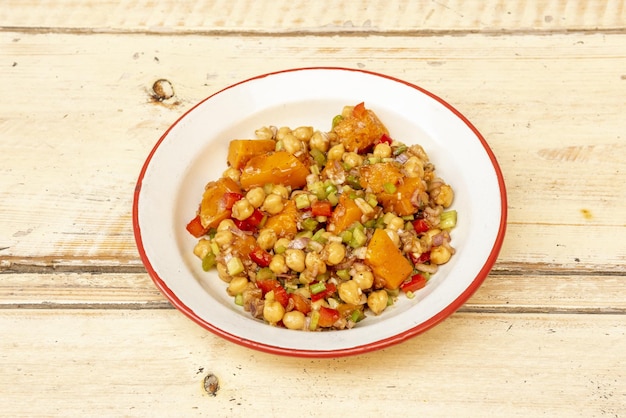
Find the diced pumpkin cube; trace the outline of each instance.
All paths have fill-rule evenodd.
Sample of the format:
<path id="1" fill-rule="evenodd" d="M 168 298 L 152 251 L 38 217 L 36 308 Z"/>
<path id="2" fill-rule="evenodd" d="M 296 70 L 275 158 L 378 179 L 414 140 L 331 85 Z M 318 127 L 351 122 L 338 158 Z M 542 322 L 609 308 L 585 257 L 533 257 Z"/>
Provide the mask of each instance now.
<path id="1" fill-rule="evenodd" d="M 392 289 L 397 289 L 404 280 L 412 273 L 413 269 L 412 265 L 402 254 L 391 239 L 383 229 L 376 229 L 367 247 L 365 259 L 365 263 L 370 267 L 375 275 L 381 278 L 385 281 L 385 288 Z"/>
<path id="2" fill-rule="evenodd" d="M 365 108 L 362 102 L 354 108 L 352 113 L 349 117 L 345 117 L 334 126 L 333 130 L 337 135 L 340 141 L 344 146 L 347 151 L 355 151 L 359 153 L 369 149 L 381 138 L 383 134 L 388 135 L 388 130 L 378 118 L 373 111 Z"/>
<path id="3" fill-rule="evenodd" d="M 207 183 L 200 206 L 199 216 L 203 227 L 208 228 L 214 228 L 218 226 L 221 221 L 230 217 L 231 211 L 226 209 L 223 197 L 227 192 L 241 193 L 241 190 L 237 183 L 229 178 L 225 177 L 213 182 Z"/>
<path id="4" fill-rule="evenodd" d="M 340 197 L 338 202 L 329 220 L 328 231 L 338 234 L 345 230 L 354 223 L 361 220 L 363 213 L 354 200 L 349 197 L 345 192 Z"/>
<path id="5" fill-rule="evenodd" d="M 359 170 L 360 175 L 359 184 L 365 189 L 370 190 L 374 193 L 377 194 L 385 191 L 387 185 L 394 187 L 399 183 L 403 176 L 398 166 L 393 163 L 389 162 L 387 163 L 379 163 L 361 166 Z"/>
<path id="6" fill-rule="evenodd" d="M 303 187 L 306 183 L 306 178 L 310 172 L 306 166 L 297 158 L 293 155 L 285 151 L 276 151 L 278 152 L 266 153 L 252 157 L 247 163 L 243 169 L 240 178 L 241 185 L 245 190 L 259 186 L 261 187 L 267 184 L 280 184 L 294 188 L 298 188 Z"/>
<path id="7" fill-rule="evenodd" d="M 298 231 L 297 227 L 298 213 L 294 200 L 289 200 L 285 202 L 283 210 L 277 214 L 268 218 L 264 226 L 264 229 L 272 229 L 278 237 L 294 238 Z"/>
<path id="8" fill-rule="evenodd" d="M 396 189 L 394 193 L 381 192 L 376 195 L 378 201 L 386 212 L 393 212 L 400 216 L 405 216 L 415 214 L 419 208 L 412 203 L 412 199 L 415 194 L 424 191 L 424 186 L 420 178 L 404 178 L 402 182 L 395 186 Z"/>
<path id="9" fill-rule="evenodd" d="M 227 160 L 229 165 L 237 169 L 242 169 L 252 157 L 274 151 L 276 143 L 272 139 L 266 140 L 237 139 L 230 142 L 229 147 Z"/>

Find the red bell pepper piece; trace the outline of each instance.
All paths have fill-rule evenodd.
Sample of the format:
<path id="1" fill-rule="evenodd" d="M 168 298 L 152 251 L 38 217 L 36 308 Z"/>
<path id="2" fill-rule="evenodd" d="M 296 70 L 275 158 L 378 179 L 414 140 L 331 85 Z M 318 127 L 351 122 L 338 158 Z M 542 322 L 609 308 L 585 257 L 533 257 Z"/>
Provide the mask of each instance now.
<path id="1" fill-rule="evenodd" d="M 390 145 L 391 145 L 393 141 L 387 134 L 383 134 L 379 140 L 379 143 L 384 143 Z"/>
<path id="2" fill-rule="evenodd" d="M 239 193 L 235 192 L 226 192 L 223 196 L 224 207 L 228 210 L 231 210 L 233 206 L 235 203 L 243 198 L 243 195 Z"/>
<path id="3" fill-rule="evenodd" d="M 320 317 L 319 315 L 318 327 L 331 327 L 341 317 L 339 311 L 335 309 L 329 308 L 323 307 L 325 306 L 320 306 L 319 311 Z"/>
<path id="4" fill-rule="evenodd" d="M 194 237 L 199 238 L 204 235 L 208 232 L 208 228 L 206 228 L 202 225 L 201 220 L 199 215 L 198 215 L 187 224 L 186 228 L 188 232 L 194 236 Z"/>
<path id="5" fill-rule="evenodd" d="M 426 252 L 422 253 L 418 256 L 414 255 L 414 253 L 409 253 L 410 255 L 411 261 L 415 264 L 422 264 L 428 262 L 430 259 L 430 250 Z"/>
<path id="6" fill-rule="evenodd" d="M 428 223 L 425 219 L 417 219 L 412 222 L 414 228 L 416 233 L 422 233 L 426 232 L 430 229 L 430 225 Z"/>
<path id="7" fill-rule="evenodd" d="M 316 301 L 322 299 L 324 299 L 333 295 L 337 290 L 336 285 L 332 283 L 325 283 L 325 290 L 321 292 L 315 294 L 311 294 L 311 301 L 315 302 Z M 315 283 L 310 283 L 313 284 Z"/>
<path id="8" fill-rule="evenodd" d="M 255 247 L 249 254 L 252 261 L 256 263 L 259 267 L 268 267 L 270 264 L 272 259 L 272 255 L 259 247 Z"/>
<path id="9" fill-rule="evenodd" d="M 313 216 L 323 216 L 330 217 L 332 214 L 332 206 L 330 202 L 326 201 L 315 201 L 311 206 L 311 212 Z"/>
<path id="10" fill-rule="evenodd" d="M 400 289 L 406 293 L 409 292 L 414 292 L 426 286 L 427 281 L 425 277 L 420 274 L 414 274 L 409 281 L 405 281 L 400 285 Z"/>
<path id="11" fill-rule="evenodd" d="M 274 292 L 274 299 L 280 303 L 283 307 L 287 306 L 289 300 L 289 296 L 278 280 L 274 279 L 269 279 L 267 280 L 262 280 L 256 282 L 257 287 L 261 289 L 264 296 L 269 292 L 272 291 Z"/>

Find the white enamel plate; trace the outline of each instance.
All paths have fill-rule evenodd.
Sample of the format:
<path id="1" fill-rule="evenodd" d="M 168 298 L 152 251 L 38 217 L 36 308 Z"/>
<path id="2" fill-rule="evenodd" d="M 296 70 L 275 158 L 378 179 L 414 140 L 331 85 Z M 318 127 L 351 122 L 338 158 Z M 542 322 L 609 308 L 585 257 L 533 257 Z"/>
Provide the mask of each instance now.
<path id="1" fill-rule="evenodd" d="M 432 327 L 456 311 L 483 282 L 495 262 L 503 240 L 506 226 L 506 194 L 503 178 L 495 157 L 482 136 L 465 117 L 440 98 L 410 83 L 380 74 L 341 68 L 308 68 L 283 71 L 256 77 L 228 87 L 204 100 L 180 117 L 161 137 L 149 155 L 140 173 L 134 198 L 133 213 L 134 233 L 141 258 L 154 283 L 180 311 L 205 328 L 232 342 L 270 353 L 307 357 L 334 357 L 369 352 L 401 342 Z M 370 315 L 351 330 L 319 332 L 295 331 L 271 326 L 254 319 L 226 294 L 226 284 L 213 273 L 203 272 L 200 261 L 192 253 L 197 240 L 185 230 L 186 224 L 194 217 L 206 183 L 218 179 L 226 168 L 228 144 L 231 139 L 253 138 L 256 128 L 270 125 L 295 127 L 306 125 L 328 132 L 333 117 L 346 105 L 355 105 L 361 102 L 374 111 L 388 128 L 392 137 L 407 144 L 420 143 L 426 150 L 438 173 L 455 191 L 454 209 L 458 212 L 457 226 L 452 232 L 452 244 L 457 252 L 412 300 L 400 295 L 398 302 L 378 316 Z"/>

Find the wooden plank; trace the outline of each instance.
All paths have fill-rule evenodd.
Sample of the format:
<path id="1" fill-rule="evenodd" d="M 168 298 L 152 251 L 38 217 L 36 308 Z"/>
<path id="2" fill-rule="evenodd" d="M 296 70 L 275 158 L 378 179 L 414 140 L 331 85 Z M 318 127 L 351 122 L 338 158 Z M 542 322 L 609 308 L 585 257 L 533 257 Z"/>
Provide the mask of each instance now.
<path id="1" fill-rule="evenodd" d="M 622 360 L 626 347 L 626 321 L 624 315 L 544 315 L 456 314 L 429 332 L 386 350 L 354 357 L 318 360 L 281 358 L 247 349 L 222 340 L 203 330 L 174 310 L 108 311 L 91 310 L 77 311 L 20 310 L 3 312 L 0 316 L 0 365 L 3 414 L 13 417 L 68 416 L 152 416 L 158 411 L 159 416 L 288 416 L 298 409 L 305 416 L 327 416 L 329 409 L 341 404 L 342 416 L 405 416 L 407 409 L 413 414 L 437 417 L 462 416 L 620 416 L 626 404 L 626 366 Z M 216 375 L 220 386 L 214 397 L 203 391 L 203 379 L 210 374 Z"/>
<path id="2" fill-rule="evenodd" d="M 622 112 L 626 88 L 626 35 L 483 36 L 479 35 L 435 38 L 396 37 L 390 49 L 388 37 L 346 38 L 341 43 L 326 37 L 289 38 L 177 36 L 37 34 L 3 32 L 0 36 L 0 50 L 7 65 L 1 68 L 4 96 L 12 99 L 0 103 L 0 256 L 0 269 L 7 271 L 18 265 L 45 268 L 64 266 L 116 266 L 136 268 L 139 264 L 131 229 L 131 206 L 136 177 L 148 152 L 166 127 L 197 101 L 234 82 L 262 73 L 296 66 L 339 65 L 382 72 L 413 82 L 443 97 L 467 116 L 483 133 L 501 163 L 509 194 L 509 231 L 500 259 L 504 269 L 521 262 L 551 267 L 600 269 L 623 273 L 626 250 L 624 231 L 626 183 L 618 180 L 624 168 L 623 133 L 626 127 Z M 149 89 L 159 77 L 171 80 L 177 96 L 169 103 L 154 101 Z"/>
<path id="3" fill-rule="evenodd" d="M 557 275 L 542 271 L 529 271 L 510 273 L 497 270 L 493 272 L 460 310 L 461 312 L 546 313 L 626 313 L 626 289 L 624 276 L 591 274 L 587 275 L 573 273 Z M 54 273 L 44 274 L 23 273 L 19 274 L 3 274 L 0 278 L 0 309 L 80 309 L 85 307 L 99 309 L 174 309 L 158 290 L 146 273 L 104 273 L 100 274 L 82 273 Z"/>
<path id="4" fill-rule="evenodd" d="M 304 0 L 262 2 L 250 0 L 242 1 L 181 1 L 169 0 L 153 1 L 107 0 L 91 3 L 62 0 L 47 1 L 47 7 L 41 7 L 38 1 L 13 0 L 5 2 L 0 14 L 1 26 L 12 28 L 63 30 L 71 29 L 92 32 L 138 31 L 164 33 L 187 33 L 210 32 L 217 33 L 242 32 L 265 33 L 396 33 L 409 32 L 426 33 L 436 31 L 453 32 L 470 32 L 537 31 L 606 30 L 623 29 L 626 21 L 626 9 L 622 0 L 586 1 L 568 2 L 564 1 L 530 0 L 511 3 L 504 0 L 471 1 L 451 0 L 436 1 L 376 0 L 365 4 L 356 0 L 339 2 L 327 1 L 312 2 Z"/>

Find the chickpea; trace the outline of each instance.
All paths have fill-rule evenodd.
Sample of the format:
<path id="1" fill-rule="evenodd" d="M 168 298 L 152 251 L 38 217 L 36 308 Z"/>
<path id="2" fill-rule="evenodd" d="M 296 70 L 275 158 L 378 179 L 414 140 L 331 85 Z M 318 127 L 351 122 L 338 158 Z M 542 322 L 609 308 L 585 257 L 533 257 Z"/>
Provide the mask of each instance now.
<path id="1" fill-rule="evenodd" d="M 227 288 L 227 293 L 231 296 L 235 296 L 243 292 L 246 288 L 248 284 L 248 279 L 244 276 L 237 276 L 232 278 Z"/>
<path id="2" fill-rule="evenodd" d="M 211 251 L 210 242 L 209 240 L 203 238 L 199 240 L 197 244 L 195 246 L 193 251 L 195 255 L 201 259 L 202 259 Z"/>
<path id="3" fill-rule="evenodd" d="M 246 198 L 249 202 L 254 208 L 259 208 L 263 203 L 266 197 L 265 192 L 262 187 L 255 187 L 250 190 L 246 193 Z"/>
<path id="4" fill-rule="evenodd" d="M 405 162 L 404 166 L 404 170 L 407 177 L 414 178 L 422 178 L 424 175 L 423 163 L 418 157 L 412 156 Z"/>
<path id="5" fill-rule="evenodd" d="M 254 210 L 253 206 L 250 203 L 246 198 L 243 198 L 234 203 L 232 210 L 232 217 L 239 220 L 244 220 L 251 216 Z"/>
<path id="6" fill-rule="evenodd" d="M 346 254 L 346 250 L 343 244 L 339 242 L 332 242 L 327 245 L 325 249 L 326 259 L 326 263 L 330 265 L 336 265 L 340 263 L 344 260 Z"/>
<path id="7" fill-rule="evenodd" d="M 388 302 L 388 293 L 384 290 L 378 290 L 380 291 L 375 291 L 370 294 L 367 299 L 367 303 L 369 308 L 376 316 L 386 309 Z"/>
<path id="8" fill-rule="evenodd" d="M 327 269 L 326 264 L 321 258 L 319 254 L 315 252 L 307 252 L 305 258 L 305 265 L 307 270 L 316 274 L 321 274 L 325 273 Z"/>
<path id="9" fill-rule="evenodd" d="M 255 135 L 257 139 L 263 139 L 267 140 L 269 139 L 273 139 L 274 135 L 274 134 L 273 130 L 269 127 L 265 126 L 256 130 L 255 131 Z"/>
<path id="10" fill-rule="evenodd" d="M 303 272 L 305 269 L 305 255 L 303 250 L 297 249 L 287 249 L 285 252 L 285 262 L 287 266 L 292 270 L 299 272 Z"/>
<path id="11" fill-rule="evenodd" d="M 218 272 L 218 276 L 224 281 L 228 283 L 232 280 L 232 276 L 229 275 L 225 264 L 221 262 L 218 262 L 216 266 L 217 272 Z"/>
<path id="12" fill-rule="evenodd" d="M 283 199 L 288 199 L 290 193 L 288 189 L 284 185 L 278 184 L 273 186 L 271 193 L 277 195 L 278 195 Z"/>
<path id="13" fill-rule="evenodd" d="M 345 151 L 344 145 L 343 144 L 339 144 L 334 146 L 328 151 L 327 155 L 327 159 L 330 160 L 341 160 L 343 155 Z"/>
<path id="14" fill-rule="evenodd" d="M 286 312 L 283 316 L 282 321 L 286 328 L 294 330 L 300 330 L 304 328 L 305 322 L 305 316 L 303 313 L 296 310 L 292 310 L 294 311 Z"/>
<path id="15" fill-rule="evenodd" d="M 271 271 L 277 274 L 283 274 L 287 272 L 288 268 L 286 264 L 285 257 L 281 254 L 275 254 L 272 258 L 269 267 Z"/>
<path id="16" fill-rule="evenodd" d="M 375 157 L 384 158 L 389 158 L 391 155 L 391 146 L 385 143 L 380 143 L 375 146 L 373 153 Z"/>
<path id="17" fill-rule="evenodd" d="M 447 263 L 451 257 L 451 253 L 449 249 L 444 246 L 439 246 L 431 248 L 430 258 L 430 262 L 438 265 Z"/>
<path id="18" fill-rule="evenodd" d="M 309 126 L 301 126 L 297 128 L 292 132 L 295 137 L 300 140 L 305 141 L 309 141 L 312 136 L 314 132 L 313 127 Z"/>
<path id="19" fill-rule="evenodd" d="M 361 300 L 361 290 L 357 282 L 353 280 L 349 280 L 349 281 L 339 284 L 338 289 L 339 296 L 344 302 L 356 305 L 360 304 Z"/>
<path id="20" fill-rule="evenodd" d="M 373 285 L 374 281 L 374 277 L 372 271 L 360 271 L 355 273 L 352 280 L 355 281 L 361 290 L 365 290 L 370 289 Z"/>
<path id="21" fill-rule="evenodd" d="M 266 197 L 263 203 L 261 208 L 266 212 L 272 215 L 276 214 L 282 211 L 284 206 L 281 195 L 276 194 L 272 193 Z"/>
<path id="22" fill-rule="evenodd" d="M 220 222 L 217 228 L 217 231 L 229 230 L 236 227 L 234 221 L 233 223 L 232 219 L 225 219 Z"/>
<path id="23" fill-rule="evenodd" d="M 228 245 L 232 243 L 234 239 L 234 237 L 231 231 L 229 230 L 218 230 L 215 235 L 213 239 L 213 241 L 223 248 Z"/>
<path id="24" fill-rule="evenodd" d="M 260 230 L 259 234 L 257 238 L 257 243 L 261 248 L 265 250 L 269 250 L 273 248 L 277 240 L 277 236 L 276 232 L 272 229 L 265 228 L 265 229 Z"/>
<path id="25" fill-rule="evenodd" d="M 278 129 L 275 136 L 277 140 L 283 140 L 284 138 L 287 134 L 291 134 L 292 130 L 288 127 L 287 126 L 283 126 Z"/>
<path id="26" fill-rule="evenodd" d="M 285 313 L 285 309 L 279 302 L 274 300 L 270 301 L 265 301 L 263 312 L 263 318 L 271 324 L 275 324 L 281 320 L 282 320 Z"/>
<path id="27" fill-rule="evenodd" d="M 452 203 L 454 196 L 454 194 L 452 189 L 449 185 L 445 184 L 440 187 L 440 191 L 434 199 L 435 203 L 444 207 L 445 208 L 449 207 Z"/>
<path id="28" fill-rule="evenodd" d="M 290 134 L 286 134 L 282 140 L 285 151 L 290 152 L 288 153 L 294 154 L 302 150 L 302 144 L 300 140 L 295 137 L 292 133 L 288 133 Z"/>
<path id="29" fill-rule="evenodd" d="M 355 167 L 359 166 L 363 164 L 363 157 L 358 154 L 355 152 L 347 152 L 342 155 L 342 159 L 346 164 L 352 168 Z"/>
<path id="30" fill-rule="evenodd" d="M 399 217 L 395 216 L 387 223 L 387 229 L 392 230 L 397 232 L 398 230 L 403 229 L 405 224 L 403 219 Z"/>
<path id="31" fill-rule="evenodd" d="M 327 136 L 320 131 L 316 131 L 312 136 L 309 141 L 309 145 L 311 149 L 317 149 L 323 152 L 327 152 L 329 148 L 329 144 L 330 142 Z"/>
<path id="32" fill-rule="evenodd" d="M 233 167 L 228 167 L 223 173 L 223 177 L 232 179 L 233 181 L 238 182 L 240 178 L 240 174 L 241 174 L 239 170 Z"/>
<path id="33" fill-rule="evenodd" d="M 385 231 L 389 237 L 394 243 L 397 246 L 395 247 L 399 247 L 400 243 L 400 238 L 398 233 L 397 232 L 397 231 L 387 228 L 383 231 Z"/>
<path id="34" fill-rule="evenodd" d="M 289 245 L 291 241 L 287 238 L 280 238 L 278 239 L 277 239 L 273 247 L 275 252 L 279 254 L 281 247 L 283 251 L 288 248 Z"/>

